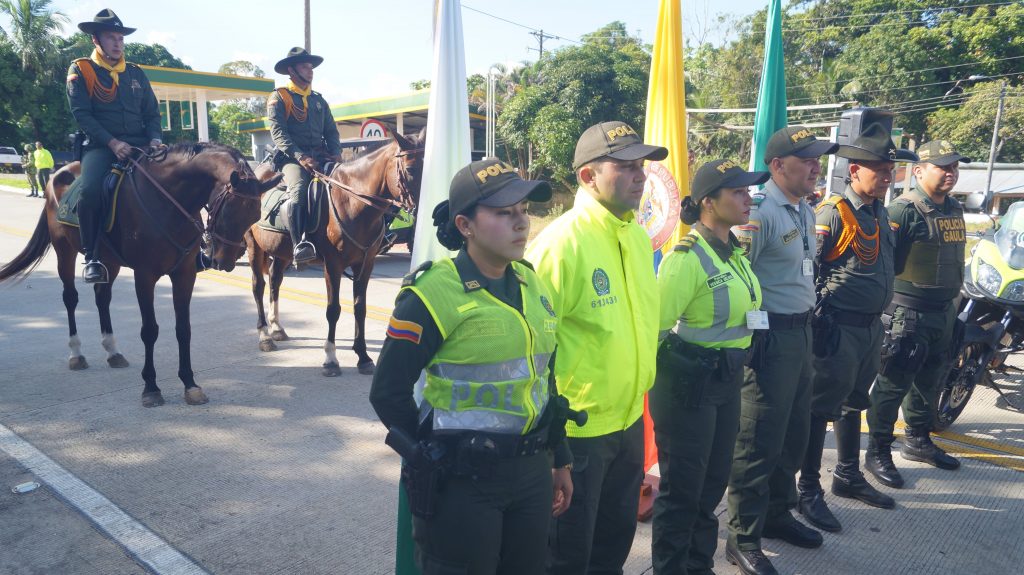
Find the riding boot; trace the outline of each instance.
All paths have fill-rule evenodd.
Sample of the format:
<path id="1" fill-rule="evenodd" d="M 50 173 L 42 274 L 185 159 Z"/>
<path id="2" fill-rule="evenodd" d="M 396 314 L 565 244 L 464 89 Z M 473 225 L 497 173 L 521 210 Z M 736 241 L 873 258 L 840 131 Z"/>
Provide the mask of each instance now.
<path id="1" fill-rule="evenodd" d="M 923 462 L 941 469 L 953 470 L 960 467 L 959 460 L 951 456 L 932 442 L 929 429 L 921 428 L 906 427 L 905 436 L 901 453 L 904 458 L 913 461 Z"/>
<path id="2" fill-rule="evenodd" d="M 841 525 L 824 501 L 824 492 L 820 483 L 820 471 L 828 420 L 812 414 L 810 424 L 810 434 L 798 485 L 799 489 L 798 510 L 812 526 L 831 532 L 837 532 L 841 530 Z"/>
<path id="3" fill-rule="evenodd" d="M 296 265 L 316 259 L 316 252 L 312 243 L 305 239 L 304 235 L 305 227 L 305 209 L 294 203 L 290 205 L 288 226 L 290 236 L 294 247 L 293 252 L 293 259 Z"/>
<path id="4" fill-rule="evenodd" d="M 84 209 L 79 203 L 79 223 L 82 246 L 85 253 L 85 266 L 82 273 L 82 278 L 85 283 L 108 283 L 109 279 L 107 269 L 99 259 L 99 235 L 100 231 L 99 210 L 95 209 Z"/>
<path id="5" fill-rule="evenodd" d="M 834 424 L 837 444 L 838 462 L 833 475 L 832 492 L 835 496 L 857 499 L 871 506 L 889 509 L 895 506 L 894 499 L 882 493 L 869 484 L 859 469 L 860 432 L 861 418 L 861 411 L 847 411 Z"/>
<path id="6" fill-rule="evenodd" d="M 204 234 L 204 236 L 200 241 L 200 248 L 197 253 L 196 260 L 196 272 L 202 272 L 213 268 L 213 263 L 212 258 L 208 255 L 209 247 Z"/>
<path id="7" fill-rule="evenodd" d="M 884 437 L 873 435 L 869 437 L 867 451 L 866 449 L 864 467 L 884 485 L 895 488 L 901 488 L 904 484 L 904 480 L 892 461 L 891 447 L 894 439 L 890 436 Z"/>

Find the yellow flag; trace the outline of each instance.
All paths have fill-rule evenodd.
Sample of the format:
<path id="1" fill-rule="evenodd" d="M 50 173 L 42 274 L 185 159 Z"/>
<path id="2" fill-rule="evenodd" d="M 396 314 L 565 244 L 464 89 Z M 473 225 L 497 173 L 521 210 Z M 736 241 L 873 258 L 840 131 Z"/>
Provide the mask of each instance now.
<path id="1" fill-rule="evenodd" d="M 688 153 L 686 137 L 687 131 L 684 73 L 684 47 L 682 33 L 682 14 L 680 0 L 661 0 L 653 48 L 645 122 L 644 137 L 646 143 L 666 147 L 669 152 L 667 159 L 649 164 L 649 175 L 639 219 L 645 223 L 654 246 L 659 246 L 667 254 L 689 228 L 679 220 L 679 200 L 689 194 Z M 665 198 L 678 196 L 673 205 L 666 205 Z M 661 189 L 675 187 L 675 193 L 670 189 Z"/>

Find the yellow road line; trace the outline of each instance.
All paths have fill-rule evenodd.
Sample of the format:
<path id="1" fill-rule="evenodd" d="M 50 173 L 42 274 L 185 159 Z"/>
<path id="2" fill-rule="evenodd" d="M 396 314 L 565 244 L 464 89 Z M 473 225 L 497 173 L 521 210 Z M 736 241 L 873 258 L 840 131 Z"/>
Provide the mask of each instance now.
<path id="1" fill-rule="evenodd" d="M 1024 472 L 1024 450 L 1016 447 L 1003 445 L 996 442 L 947 431 L 934 433 L 939 443 L 947 452 L 983 461 L 1004 467 Z M 895 424 L 895 430 L 904 431 L 906 426 L 904 422 L 898 420 Z M 868 425 L 862 422 L 861 431 L 865 433 L 869 433 Z M 987 451 L 981 451 L 970 448 L 976 447 Z"/>
<path id="2" fill-rule="evenodd" d="M 20 237 L 30 238 L 32 233 L 21 229 L 0 225 L 0 232 L 1 232 Z"/>

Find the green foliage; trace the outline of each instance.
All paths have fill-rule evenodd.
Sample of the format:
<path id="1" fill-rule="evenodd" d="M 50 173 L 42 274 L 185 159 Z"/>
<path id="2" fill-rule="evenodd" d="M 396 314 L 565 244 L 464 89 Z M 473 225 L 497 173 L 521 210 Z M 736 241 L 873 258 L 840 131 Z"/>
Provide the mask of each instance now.
<path id="1" fill-rule="evenodd" d="M 989 81 L 970 90 L 962 105 L 939 110 L 928 117 L 928 133 L 934 135 L 931 139 L 940 138 L 954 142 L 960 152 L 978 161 L 987 161 L 989 153 L 1000 88 L 999 83 Z M 1009 91 L 1005 102 L 997 147 L 997 162 L 1019 162 L 1024 156 L 1024 90 Z"/>

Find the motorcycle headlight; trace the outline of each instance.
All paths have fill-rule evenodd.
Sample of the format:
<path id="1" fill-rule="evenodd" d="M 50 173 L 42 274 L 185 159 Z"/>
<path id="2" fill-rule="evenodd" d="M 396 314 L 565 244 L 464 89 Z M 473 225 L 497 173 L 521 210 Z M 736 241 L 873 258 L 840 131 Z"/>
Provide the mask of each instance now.
<path id="1" fill-rule="evenodd" d="M 983 262 L 979 262 L 976 284 L 987 292 L 994 296 L 998 296 L 1000 287 L 1002 283 L 1002 277 L 998 270 L 993 266 L 982 261 Z"/>
<path id="2" fill-rule="evenodd" d="M 1017 280 L 1010 283 L 1005 289 L 1001 297 L 1008 300 L 1015 301 L 1024 301 L 1024 280 Z"/>

